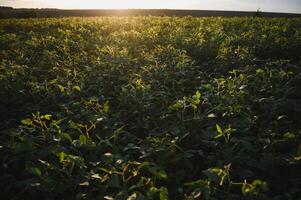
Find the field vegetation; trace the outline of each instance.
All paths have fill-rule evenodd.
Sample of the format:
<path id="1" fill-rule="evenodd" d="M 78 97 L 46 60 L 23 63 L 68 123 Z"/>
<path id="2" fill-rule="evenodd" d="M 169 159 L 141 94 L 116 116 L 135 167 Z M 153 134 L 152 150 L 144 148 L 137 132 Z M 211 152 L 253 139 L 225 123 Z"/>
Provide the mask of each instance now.
<path id="1" fill-rule="evenodd" d="M 211 200 L 223 199 L 298 200 L 301 195 L 301 19 L 230 18 L 142 17 L 118 17 L 0 20 L 0 182 L 2 199 L 102 199 L 129 200 L 158 199 L 162 200 L 193 199 Z"/>

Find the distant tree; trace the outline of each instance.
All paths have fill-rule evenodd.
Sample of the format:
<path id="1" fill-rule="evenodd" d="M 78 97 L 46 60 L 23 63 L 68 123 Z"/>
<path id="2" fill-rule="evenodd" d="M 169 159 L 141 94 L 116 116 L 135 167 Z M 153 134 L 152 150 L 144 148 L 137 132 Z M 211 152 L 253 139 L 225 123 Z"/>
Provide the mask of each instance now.
<path id="1" fill-rule="evenodd" d="M 14 8 L 12 7 L 0 6 L 0 10 L 12 10 Z"/>
<path id="2" fill-rule="evenodd" d="M 30 11 L 21 11 L 17 13 L 16 12 L 16 17 L 19 18 L 36 18 L 37 16 L 37 15 L 36 11 L 32 10 L 28 10 Z"/>
<path id="3" fill-rule="evenodd" d="M 262 12 L 260 8 L 258 8 L 255 15 L 257 17 L 262 17 Z"/>

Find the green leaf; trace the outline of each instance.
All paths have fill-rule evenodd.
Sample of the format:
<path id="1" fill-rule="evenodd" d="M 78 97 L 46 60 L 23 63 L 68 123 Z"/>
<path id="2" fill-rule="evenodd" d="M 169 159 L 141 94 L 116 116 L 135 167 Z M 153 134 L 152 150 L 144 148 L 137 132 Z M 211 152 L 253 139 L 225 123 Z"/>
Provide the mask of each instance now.
<path id="1" fill-rule="evenodd" d="M 113 154 L 109 152 L 102 154 L 107 157 L 113 157 Z"/>
<path id="2" fill-rule="evenodd" d="M 207 116 L 209 118 L 215 118 L 216 116 L 216 115 L 212 113 Z"/>
<path id="3" fill-rule="evenodd" d="M 81 91 L 81 88 L 78 86 L 74 86 L 73 89 L 77 91 Z"/>
<path id="4" fill-rule="evenodd" d="M 256 74 L 263 74 L 264 72 L 264 70 L 262 69 L 256 69 Z"/>
<path id="5" fill-rule="evenodd" d="M 198 107 L 194 104 L 191 104 L 191 106 L 195 111 L 197 108 Z"/>
<path id="6" fill-rule="evenodd" d="M 45 115 L 44 116 L 44 117 L 46 120 L 50 120 L 52 116 L 51 114 L 47 114 Z"/>
<path id="7" fill-rule="evenodd" d="M 87 143 L 87 137 L 84 135 L 80 135 L 79 139 L 81 144 L 82 145 L 88 144 Z"/>
<path id="8" fill-rule="evenodd" d="M 218 133 L 221 134 L 223 134 L 223 132 L 221 128 L 218 124 L 216 124 L 216 128 Z"/>
<path id="9" fill-rule="evenodd" d="M 87 181 L 81 183 L 78 185 L 83 186 L 89 186 L 89 182 Z"/>
<path id="10" fill-rule="evenodd" d="M 65 139 L 67 139 L 71 144 L 73 141 L 71 137 L 68 133 L 64 133 L 63 135 Z"/>
<path id="11" fill-rule="evenodd" d="M 198 91 L 197 90 L 195 95 L 197 99 L 200 99 L 201 95 L 202 94 Z"/>
<path id="12" fill-rule="evenodd" d="M 62 152 L 59 154 L 60 162 L 63 162 L 65 159 L 65 154 L 66 153 Z"/>
<path id="13" fill-rule="evenodd" d="M 104 113 L 108 113 L 109 111 L 109 101 L 106 101 L 104 105 L 103 106 L 103 111 Z"/>
<path id="14" fill-rule="evenodd" d="M 288 117 L 285 115 L 281 115 L 283 116 L 280 116 L 276 119 L 279 120 L 284 119 Z"/>
<path id="15" fill-rule="evenodd" d="M 138 194 L 134 193 L 132 195 L 127 198 L 127 200 L 137 200 L 137 195 Z"/>
<path id="16" fill-rule="evenodd" d="M 159 170 L 158 173 L 159 177 L 165 179 L 168 177 L 166 172 L 163 170 Z"/>
<path id="17" fill-rule="evenodd" d="M 160 193 L 159 197 L 160 195 L 160 200 L 168 200 L 168 192 L 167 188 L 163 187 L 161 187 L 160 189 Z"/>
<path id="18" fill-rule="evenodd" d="M 146 200 L 145 196 L 138 192 L 133 193 L 131 196 L 130 196 L 126 199 L 128 200 Z"/>
<path id="19" fill-rule="evenodd" d="M 223 134 L 218 134 L 218 135 L 213 138 L 216 139 L 217 139 L 223 136 Z"/>
<path id="20" fill-rule="evenodd" d="M 195 100 L 191 100 L 191 104 L 195 105 L 199 105 L 201 101 L 199 100 L 201 99 L 193 99 Z"/>
<path id="21" fill-rule="evenodd" d="M 29 171 L 33 174 L 38 175 L 36 176 L 41 176 L 42 174 L 39 168 L 33 167 L 35 168 L 30 168 Z"/>
<path id="22" fill-rule="evenodd" d="M 249 184 L 245 182 L 242 186 L 241 190 L 243 195 L 246 195 L 252 192 L 254 189 L 251 184 Z"/>
<path id="23" fill-rule="evenodd" d="M 94 174 L 90 177 L 96 179 L 100 179 L 101 180 L 102 179 L 100 175 L 98 174 Z"/>
<path id="24" fill-rule="evenodd" d="M 61 94 L 62 93 L 66 90 L 65 89 L 62 85 L 59 84 L 57 85 L 60 90 Z"/>
<path id="25" fill-rule="evenodd" d="M 24 125 L 32 125 L 32 120 L 28 118 L 29 119 L 25 119 L 21 120 L 21 123 Z"/>
<path id="26" fill-rule="evenodd" d="M 158 192 L 159 190 L 159 189 L 155 187 L 151 187 L 150 190 L 151 193 L 154 194 Z"/>
<path id="27" fill-rule="evenodd" d="M 220 170 L 219 168 L 209 168 L 211 169 L 204 170 L 203 173 L 207 176 L 210 181 L 218 182 L 219 179 L 217 174 L 221 171 Z"/>
<path id="28" fill-rule="evenodd" d="M 158 178 L 160 179 L 164 179 L 168 178 L 168 177 L 165 171 L 163 170 L 158 170 L 158 168 L 156 167 L 149 167 L 149 171 L 153 174 Z"/>
<path id="29" fill-rule="evenodd" d="M 175 104 L 171 105 L 170 108 L 171 109 L 175 110 L 180 109 L 184 107 L 184 101 L 182 100 L 178 100 Z"/>
<path id="30" fill-rule="evenodd" d="M 57 79 L 52 79 L 54 80 L 50 80 L 49 83 L 52 84 L 56 83 L 57 81 Z"/>

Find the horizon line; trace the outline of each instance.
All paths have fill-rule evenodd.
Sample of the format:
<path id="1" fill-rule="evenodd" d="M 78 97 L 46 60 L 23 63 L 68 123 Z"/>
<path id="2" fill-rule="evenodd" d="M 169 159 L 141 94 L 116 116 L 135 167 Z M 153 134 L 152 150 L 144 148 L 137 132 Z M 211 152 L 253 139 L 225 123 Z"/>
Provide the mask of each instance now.
<path id="1" fill-rule="evenodd" d="M 285 12 L 277 11 L 266 11 L 262 10 L 259 8 L 256 10 L 233 10 L 227 9 L 223 10 L 219 9 L 201 9 L 181 8 L 66 8 L 46 7 L 39 7 L 33 8 L 19 7 L 5 6 L 1 6 L 0 4 L 0 8 L 3 7 L 15 9 L 37 9 L 41 10 L 46 9 L 52 10 L 50 9 L 57 10 L 165 10 L 191 11 L 201 11 L 224 12 L 251 12 L 270 13 L 289 14 L 297 14 L 301 15 L 301 11 L 300 13 L 296 12 L 289 12 L 283 11 Z"/>

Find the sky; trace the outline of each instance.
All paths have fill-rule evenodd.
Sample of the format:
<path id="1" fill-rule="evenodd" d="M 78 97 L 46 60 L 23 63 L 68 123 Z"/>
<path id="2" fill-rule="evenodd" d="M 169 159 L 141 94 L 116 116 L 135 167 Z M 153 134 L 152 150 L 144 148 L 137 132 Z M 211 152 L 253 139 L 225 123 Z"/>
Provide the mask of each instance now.
<path id="1" fill-rule="evenodd" d="M 278 12 L 301 13 L 301 0 L 0 0 L 0 6 L 11 6 L 17 8 L 50 8 L 73 9 L 96 9 L 119 8 L 125 9 L 128 8 L 145 8 L 168 9 L 192 9 L 215 10 L 230 10 L 251 11 L 255 11 L 259 8 L 261 11 L 272 12 Z"/>

